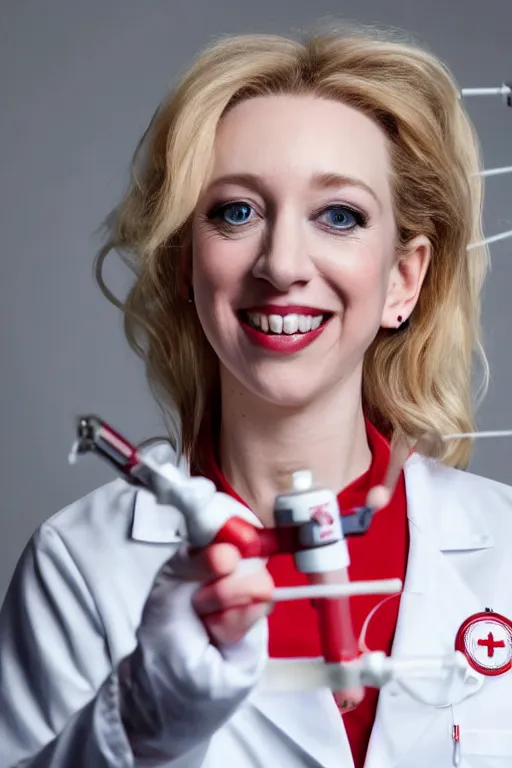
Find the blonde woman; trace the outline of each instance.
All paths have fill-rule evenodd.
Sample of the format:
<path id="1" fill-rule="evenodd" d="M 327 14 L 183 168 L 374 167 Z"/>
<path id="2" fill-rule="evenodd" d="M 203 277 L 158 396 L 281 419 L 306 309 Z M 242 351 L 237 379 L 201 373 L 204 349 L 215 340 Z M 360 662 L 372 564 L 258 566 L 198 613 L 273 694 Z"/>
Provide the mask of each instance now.
<path id="1" fill-rule="evenodd" d="M 128 340 L 145 361 L 150 382 L 174 430 L 176 457 L 185 471 L 205 476 L 247 507 L 247 517 L 271 526 L 273 500 L 291 470 L 309 467 L 319 484 L 337 491 L 341 512 L 360 503 L 386 467 L 391 436 L 462 433 L 473 429 L 472 371 L 475 358 L 486 377 L 480 340 L 480 292 L 487 265 L 486 249 L 465 250 L 470 242 L 482 240 L 478 145 L 451 75 L 433 55 L 407 43 L 353 31 L 317 36 L 302 42 L 275 36 L 244 36 L 223 40 L 202 53 L 155 115 L 135 155 L 132 183 L 114 218 L 100 261 L 115 249 L 134 265 L 137 277 L 124 308 Z M 506 671 L 511 646 L 505 619 L 492 638 L 474 639 L 484 670 L 444 693 L 435 679 L 369 691 L 360 707 L 342 715 L 329 691 L 273 695 L 254 690 L 268 656 L 316 656 L 319 652 L 312 607 L 304 602 L 279 607 L 267 618 L 272 587 L 300 579 L 284 555 L 247 577 L 239 574 L 235 549 L 219 544 L 188 562 L 189 579 L 179 578 L 170 560 L 181 542 L 180 514 L 118 480 L 90 494 L 41 525 L 21 558 L 0 616 L 0 768 L 86 768 L 141 766 L 224 768 L 228 766 L 423 768 L 434 766 L 509 766 L 512 759 L 512 673 Z M 367 535 L 350 542 L 351 578 L 405 577 L 404 594 L 377 609 L 366 633 L 369 646 L 402 656 L 452 653 L 464 621 L 488 610 L 512 616 L 512 563 L 507 555 L 512 528 L 510 489 L 462 471 L 471 456 L 467 441 L 444 441 L 433 459 L 414 454 L 407 462 L 389 506 L 376 517 Z M 356 634 L 379 598 L 352 600 Z"/>

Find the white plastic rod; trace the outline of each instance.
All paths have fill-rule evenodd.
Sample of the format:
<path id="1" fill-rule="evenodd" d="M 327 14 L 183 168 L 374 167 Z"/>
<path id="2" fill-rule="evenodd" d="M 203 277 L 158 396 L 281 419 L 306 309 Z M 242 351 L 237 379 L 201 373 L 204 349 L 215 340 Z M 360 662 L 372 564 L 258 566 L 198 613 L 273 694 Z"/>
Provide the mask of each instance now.
<path id="1" fill-rule="evenodd" d="M 507 239 L 512 237 L 512 230 L 511 230 L 489 237 L 481 241 L 469 244 L 466 250 L 470 251 L 478 247 L 482 246 L 503 240 Z"/>
<path id="2" fill-rule="evenodd" d="M 486 438 L 512 437 L 512 430 L 496 430 L 494 431 L 486 431 L 466 433 L 455 433 L 446 435 L 441 438 L 445 441 L 455 439 L 469 438 L 473 439 Z"/>
<path id="3" fill-rule="evenodd" d="M 505 96 L 509 94 L 512 90 L 510 86 L 504 84 L 500 87 L 482 88 L 463 88 L 461 91 L 463 97 L 482 96 L 494 96 L 498 95 Z"/>
<path id="4" fill-rule="evenodd" d="M 295 587 L 280 587 L 275 589 L 272 594 L 272 602 L 280 602 L 305 599 L 332 598 L 343 596 L 352 596 L 374 594 L 391 594 L 400 592 L 402 588 L 402 583 L 400 579 L 388 579 L 386 580 L 373 580 L 354 582 L 350 582 L 346 584 L 310 585 Z"/>
<path id="5" fill-rule="evenodd" d="M 422 657 L 402 659 L 391 658 L 380 652 L 370 652 L 351 662 L 336 664 L 327 664 L 321 659 L 268 659 L 259 688 L 266 692 L 288 692 L 323 688 L 337 689 L 343 684 L 359 681 L 380 688 L 392 679 L 435 679 L 444 678 L 459 671 L 464 674 L 468 666 L 466 659 L 458 652 L 437 657 Z"/>
<path id="6" fill-rule="evenodd" d="M 504 167 L 499 167 L 491 169 L 485 169 L 475 174 L 477 176 L 485 177 L 489 177 L 511 173 L 512 173 L 512 166 L 502 166 Z"/>
<path id="7" fill-rule="evenodd" d="M 263 693 L 278 693 L 304 691 L 322 688 L 334 689 L 338 686 L 344 670 L 337 665 L 326 665 L 322 659 L 269 659 L 265 668 L 258 687 Z"/>

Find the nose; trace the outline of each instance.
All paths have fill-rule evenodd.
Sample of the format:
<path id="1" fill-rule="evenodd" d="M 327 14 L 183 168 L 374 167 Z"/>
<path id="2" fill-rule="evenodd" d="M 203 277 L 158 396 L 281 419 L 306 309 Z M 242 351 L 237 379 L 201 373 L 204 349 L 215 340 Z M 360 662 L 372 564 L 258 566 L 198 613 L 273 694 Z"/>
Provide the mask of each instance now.
<path id="1" fill-rule="evenodd" d="M 314 264 L 308 252 L 307 240 L 299 219 L 292 211 L 284 211 L 275 216 L 269 223 L 258 257 L 254 264 L 252 272 L 254 277 L 264 280 L 281 292 L 286 292 L 295 284 L 304 284 L 310 281 L 314 274 Z"/>

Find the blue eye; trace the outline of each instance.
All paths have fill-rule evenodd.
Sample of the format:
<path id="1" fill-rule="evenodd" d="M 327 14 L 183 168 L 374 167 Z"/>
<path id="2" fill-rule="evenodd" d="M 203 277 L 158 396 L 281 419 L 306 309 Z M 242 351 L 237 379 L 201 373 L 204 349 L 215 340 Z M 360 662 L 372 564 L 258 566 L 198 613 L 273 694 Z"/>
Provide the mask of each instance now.
<path id="1" fill-rule="evenodd" d="M 330 206 L 321 213 L 320 220 L 321 220 L 330 227 L 339 230 L 350 230 L 358 226 L 364 226 L 364 218 L 362 214 L 347 207 L 343 206 Z"/>
<path id="2" fill-rule="evenodd" d="M 249 204 L 242 202 L 235 203 L 231 203 L 218 209 L 218 216 L 226 223 L 230 225 L 235 226 L 243 224 L 250 220 L 252 209 Z"/>

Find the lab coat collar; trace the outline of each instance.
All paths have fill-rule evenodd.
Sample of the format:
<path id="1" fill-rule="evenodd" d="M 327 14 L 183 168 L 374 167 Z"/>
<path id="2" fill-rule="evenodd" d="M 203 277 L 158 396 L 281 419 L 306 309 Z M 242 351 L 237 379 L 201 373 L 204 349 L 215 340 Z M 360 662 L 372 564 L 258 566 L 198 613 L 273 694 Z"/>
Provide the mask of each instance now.
<path id="1" fill-rule="evenodd" d="M 166 505 L 159 505 L 152 494 L 144 490 L 138 490 L 134 497 L 132 519 L 131 538 L 138 541 L 152 543 L 180 543 L 185 537 L 186 533 L 183 515 L 176 508 Z"/>
<path id="2" fill-rule="evenodd" d="M 494 542 L 477 496 L 468 497 L 468 487 L 464 481 L 469 477 L 475 482 L 479 482 L 480 478 L 445 466 L 434 460 L 415 454 L 406 463 L 405 472 L 408 515 L 409 523 L 425 533 L 441 552 L 486 549 L 493 546 Z M 461 499 L 459 491 L 466 492 L 465 498 Z"/>
<path id="3" fill-rule="evenodd" d="M 159 505 L 152 493 L 141 489 L 136 492 L 134 497 L 132 515 L 131 538 L 135 540 L 150 543 L 179 543 L 185 538 L 186 530 L 184 518 L 177 508 L 167 505 Z M 146 450 L 149 456 L 160 463 L 169 462 L 178 466 L 186 476 L 190 473 L 185 459 L 177 463 L 174 452 L 168 443 L 161 443 Z"/>
<path id="4" fill-rule="evenodd" d="M 408 500 L 408 516 L 410 526 L 425 533 L 440 551 L 472 550 L 493 546 L 492 538 L 485 520 L 478 508 L 467 504 L 460 504 L 454 493 L 451 481 L 453 471 L 441 466 L 436 462 L 414 454 L 408 461 L 405 468 L 406 485 Z M 182 540 L 186 534 L 183 516 L 175 507 L 158 505 L 152 494 L 144 490 L 138 490 L 134 498 L 131 535 L 134 540 L 159 543 L 171 543 Z M 415 485 L 423 485 L 426 493 L 433 482 L 435 486 L 435 508 L 430 507 L 418 498 L 414 489 Z M 183 462 L 179 467 L 187 473 L 187 465 Z M 254 515 L 254 522 L 260 526 L 259 522 Z"/>

